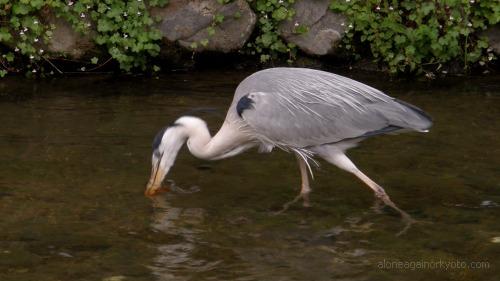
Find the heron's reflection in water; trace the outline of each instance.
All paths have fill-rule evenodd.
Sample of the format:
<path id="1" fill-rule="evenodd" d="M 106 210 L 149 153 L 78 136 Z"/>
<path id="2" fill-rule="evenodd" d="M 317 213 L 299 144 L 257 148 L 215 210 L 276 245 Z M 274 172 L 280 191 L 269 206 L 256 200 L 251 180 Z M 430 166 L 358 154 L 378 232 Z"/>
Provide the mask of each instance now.
<path id="1" fill-rule="evenodd" d="M 163 244 L 156 244 L 157 255 L 149 267 L 158 280 L 193 280 L 193 278 L 208 279 L 215 277 L 220 278 L 215 280 L 284 280 L 291 274 L 304 277 L 308 277 L 312 266 L 322 273 L 314 274 L 314 280 L 330 280 L 321 275 L 325 272 L 347 276 L 356 275 L 373 265 L 371 260 L 376 252 L 369 249 L 365 235 L 373 231 L 373 224 L 360 217 L 351 217 L 325 231 L 315 232 L 308 224 L 296 226 L 295 231 L 285 231 L 271 227 L 264 228 L 259 231 L 244 233 L 226 233 L 227 237 L 208 238 L 210 230 L 205 221 L 208 215 L 203 208 L 185 208 L 173 207 L 169 202 L 175 200 L 175 194 L 170 194 L 152 197 L 154 211 L 151 226 L 154 231 L 164 234 L 167 238 Z M 228 239 L 237 239 L 241 244 L 226 244 Z M 304 264 L 304 260 L 313 262 Z"/>
<path id="2" fill-rule="evenodd" d="M 154 213 L 152 219 L 152 230 L 163 233 L 176 238 L 158 246 L 158 256 L 155 257 L 153 263 L 150 268 L 158 280 L 187 280 L 191 278 L 188 274 L 191 273 L 209 270 L 215 266 L 219 262 L 210 262 L 195 256 L 195 252 L 199 246 L 200 242 L 198 236 L 202 231 L 200 227 L 206 214 L 202 208 L 182 208 L 172 207 L 169 203 L 170 196 L 157 196 L 152 199 L 154 209 Z"/>

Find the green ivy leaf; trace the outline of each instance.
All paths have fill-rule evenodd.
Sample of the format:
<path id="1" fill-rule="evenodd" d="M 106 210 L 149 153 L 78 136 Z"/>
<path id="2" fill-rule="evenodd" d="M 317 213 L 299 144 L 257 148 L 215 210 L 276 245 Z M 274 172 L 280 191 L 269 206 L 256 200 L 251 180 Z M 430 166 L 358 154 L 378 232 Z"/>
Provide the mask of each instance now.
<path id="1" fill-rule="evenodd" d="M 12 12 L 13 14 L 22 15 L 27 15 L 30 11 L 30 9 L 28 5 L 18 2 L 16 3 L 14 3 L 12 7 Z"/>
<path id="2" fill-rule="evenodd" d="M 7 42 L 11 40 L 12 38 L 12 37 L 9 31 L 6 27 L 1 27 L 0 30 L 0 42 Z"/>
<path id="3" fill-rule="evenodd" d="M 287 18 L 288 14 L 288 10 L 285 7 L 281 6 L 281 7 L 273 11 L 272 16 L 272 18 L 278 21 L 281 21 Z"/>
<path id="4" fill-rule="evenodd" d="M 295 28 L 295 33 L 298 34 L 304 34 L 308 32 L 309 31 L 309 27 L 308 27 L 304 25 L 300 25 Z"/>
<path id="5" fill-rule="evenodd" d="M 260 37 L 261 39 L 262 44 L 266 47 L 268 47 L 272 44 L 275 39 L 274 35 L 270 33 L 265 33 Z"/>
<path id="6" fill-rule="evenodd" d="M 15 57 L 14 58 L 14 54 L 12 52 L 8 52 L 8 53 L 4 55 L 4 56 L 8 63 L 9 62 L 13 62 Z"/>
<path id="7" fill-rule="evenodd" d="M 208 27 L 207 30 L 208 36 L 210 36 L 210 37 L 214 35 L 216 31 L 214 27 L 212 26 Z"/>
<path id="8" fill-rule="evenodd" d="M 260 61 L 264 63 L 268 61 L 269 61 L 270 57 L 270 55 L 262 54 L 260 57 Z"/>
<path id="9" fill-rule="evenodd" d="M 224 15 L 220 14 L 216 14 L 214 17 L 214 22 L 217 24 L 219 24 L 223 22 L 224 20 Z"/>

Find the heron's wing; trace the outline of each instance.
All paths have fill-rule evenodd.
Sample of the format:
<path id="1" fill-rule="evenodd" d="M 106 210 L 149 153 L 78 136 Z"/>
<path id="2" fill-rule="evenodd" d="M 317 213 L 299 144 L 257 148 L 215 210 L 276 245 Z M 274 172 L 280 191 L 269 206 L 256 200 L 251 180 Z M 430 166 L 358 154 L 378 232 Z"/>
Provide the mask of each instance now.
<path id="1" fill-rule="evenodd" d="M 305 147 L 337 142 L 347 139 L 363 137 L 402 129 L 419 130 L 426 130 L 430 125 L 430 120 L 422 111 L 415 107 L 392 98 L 375 89 L 350 79 L 325 72 L 308 70 L 297 75 L 292 69 L 284 68 L 285 72 L 273 73 L 272 81 L 266 84 L 262 76 L 259 83 L 254 86 L 242 84 L 239 90 L 253 90 L 240 97 L 233 108 L 258 137 L 278 145 L 298 147 Z"/>

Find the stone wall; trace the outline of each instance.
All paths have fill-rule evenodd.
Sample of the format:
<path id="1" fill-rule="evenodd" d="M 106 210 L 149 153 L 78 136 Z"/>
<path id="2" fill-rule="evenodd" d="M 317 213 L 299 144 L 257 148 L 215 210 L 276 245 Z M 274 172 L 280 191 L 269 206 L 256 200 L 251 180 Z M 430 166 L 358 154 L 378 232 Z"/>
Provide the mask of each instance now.
<path id="1" fill-rule="evenodd" d="M 161 18 L 156 27 L 162 32 L 164 42 L 162 46 L 161 55 L 167 57 L 184 50 L 202 52 L 207 51 L 225 53 L 236 52 L 246 45 L 252 35 L 258 18 L 245 0 L 236 0 L 222 6 L 217 0 L 171 0 L 165 7 L 151 9 L 152 16 Z M 333 55 L 345 32 L 345 20 L 344 16 L 331 12 L 328 7 L 331 0 L 297 0 L 294 6 L 295 14 L 292 19 L 283 21 L 279 27 L 280 36 L 287 42 L 295 44 L 303 53 L 313 56 Z M 53 56 L 63 56 L 77 59 L 81 58 L 86 54 L 93 53 L 97 48 L 92 39 L 95 33 L 92 29 L 85 35 L 80 34 L 73 30 L 71 24 L 49 12 L 42 14 L 44 21 L 55 26 L 51 41 L 46 43 L 45 49 Z M 500 27 L 497 25 L 492 27 L 484 33 L 490 40 L 491 45 L 496 53 L 500 55 Z M 215 15 L 224 15 L 224 20 L 220 23 L 214 24 Z M 306 27 L 307 32 L 300 34 L 296 32 L 297 26 Z M 90 29 L 94 28 L 94 24 L 89 22 Z"/>
<path id="2" fill-rule="evenodd" d="M 161 55 L 167 57 L 181 50 L 192 51 L 194 46 L 197 52 L 207 51 L 225 53 L 236 52 L 245 46 L 252 35 L 256 24 L 257 17 L 246 0 L 236 0 L 228 4 L 222 5 L 216 0 L 171 0 L 164 8 L 151 8 L 151 16 L 161 18 L 156 27 L 162 32 L 163 40 Z M 328 8 L 329 0 L 298 0 L 294 6 L 296 13 L 292 20 L 285 20 L 279 28 L 282 38 L 287 42 L 295 43 L 299 49 L 308 54 L 317 56 L 333 54 L 338 43 L 344 33 L 343 16 L 332 13 Z M 52 40 L 46 44 L 47 51 L 55 56 L 63 56 L 78 59 L 97 48 L 91 39 L 95 32 L 91 30 L 88 34 L 82 35 L 73 30 L 68 22 L 49 13 L 43 15 L 46 22 L 55 25 Z M 293 29 L 298 22 L 310 31 L 303 34 L 297 34 Z M 224 20 L 218 24 L 214 24 L 215 15 L 224 15 Z M 90 24 L 92 30 L 94 25 Z"/>

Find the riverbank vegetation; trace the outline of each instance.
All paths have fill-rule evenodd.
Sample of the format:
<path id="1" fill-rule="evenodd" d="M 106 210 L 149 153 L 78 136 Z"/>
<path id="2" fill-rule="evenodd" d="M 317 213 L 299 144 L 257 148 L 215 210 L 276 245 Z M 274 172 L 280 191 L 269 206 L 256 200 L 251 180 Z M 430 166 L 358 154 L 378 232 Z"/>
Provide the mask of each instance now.
<path id="1" fill-rule="evenodd" d="M 485 36 L 481 36 L 481 31 L 500 22 L 500 2 L 484 0 L 413 1 L 342 0 L 332 1 L 330 8 L 335 11 L 347 15 L 349 28 L 344 39 L 344 48 L 351 51 L 353 55 L 369 54 L 377 61 L 387 66 L 391 73 L 417 72 L 437 70 L 444 64 L 455 61 L 461 64 L 466 72 L 474 63 L 484 66 L 496 58 Z"/>
<path id="2" fill-rule="evenodd" d="M 128 1 L 110 0 L 0 0 L 0 77 L 10 74 L 23 73 L 30 75 L 46 75 L 66 72 L 59 62 L 63 60 L 75 62 L 71 66 L 78 72 L 96 71 L 105 66 L 116 65 L 116 69 L 126 72 L 158 72 L 161 66 L 170 67 L 157 59 L 164 49 L 179 49 L 185 53 L 197 53 L 210 43 L 215 33 L 222 30 L 216 28 L 229 18 L 218 12 L 213 15 L 212 23 L 204 30 L 206 38 L 190 43 L 189 48 L 182 49 L 176 43 L 168 44 L 159 28 L 162 18 L 151 13 L 151 9 L 169 6 L 168 0 L 132 0 Z M 343 15 L 342 29 L 332 32 L 342 37 L 341 43 L 336 46 L 336 53 L 327 56 L 342 56 L 342 61 L 349 63 L 361 59 L 373 60 L 380 68 L 394 74 L 428 74 L 445 72 L 449 64 L 458 65 L 463 72 L 468 72 L 472 67 L 485 71 L 496 58 L 494 51 L 481 31 L 500 23 L 500 3 L 496 0 L 447 0 L 443 1 L 423 0 L 414 1 L 400 0 L 327 0 L 328 11 Z M 237 51 L 258 63 L 287 63 L 293 65 L 296 57 L 308 54 L 294 43 L 284 39 L 282 26 L 291 20 L 294 36 L 306 35 L 313 27 L 297 20 L 296 0 L 253 0 L 244 2 L 253 12 L 255 19 L 252 26 L 253 32 Z M 92 46 L 76 59 L 55 47 L 54 37 L 61 20 L 68 24 L 79 40 L 87 40 Z M 213 0 L 218 5 L 229 5 L 236 0 Z M 241 13 L 237 11 L 230 16 L 234 19 L 241 17 Z M 322 60 L 324 56 L 315 56 L 315 59 Z"/>

